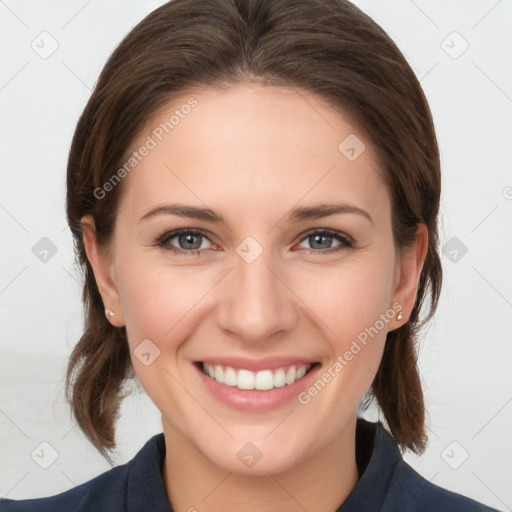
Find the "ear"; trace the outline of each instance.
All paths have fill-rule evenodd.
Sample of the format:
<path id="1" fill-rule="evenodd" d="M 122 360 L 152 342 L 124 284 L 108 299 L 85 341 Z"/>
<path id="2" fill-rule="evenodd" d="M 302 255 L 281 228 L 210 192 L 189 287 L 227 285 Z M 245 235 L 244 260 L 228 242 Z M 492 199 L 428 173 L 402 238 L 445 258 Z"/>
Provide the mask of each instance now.
<path id="1" fill-rule="evenodd" d="M 90 215 L 86 215 L 81 220 L 81 228 L 85 252 L 88 260 L 93 270 L 94 276 L 105 308 L 114 312 L 114 316 L 105 315 L 111 324 L 117 327 L 122 327 L 124 323 L 119 293 L 115 282 L 112 262 L 110 256 L 105 249 L 101 248 L 97 241 L 94 219 Z"/>
<path id="2" fill-rule="evenodd" d="M 397 303 L 401 304 L 403 317 L 400 321 L 396 317 L 390 324 L 389 330 L 396 329 L 408 321 L 415 303 L 421 274 L 425 260 L 428 248 L 428 230 L 425 224 L 419 224 L 416 233 L 413 243 L 409 246 L 403 248 L 400 252 L 400 257 L 397 263 L 395 278 L 395 286 L 392 304 Z"/>

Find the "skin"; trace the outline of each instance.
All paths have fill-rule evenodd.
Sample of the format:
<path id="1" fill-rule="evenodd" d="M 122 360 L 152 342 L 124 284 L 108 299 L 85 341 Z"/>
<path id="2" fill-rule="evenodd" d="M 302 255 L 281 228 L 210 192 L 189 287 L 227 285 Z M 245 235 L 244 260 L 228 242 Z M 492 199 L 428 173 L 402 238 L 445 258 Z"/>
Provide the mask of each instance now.
<path id="1" fill-rule="evenodd" d="M 131 149 L 140 148 L 150 133 L 193 95 L 199 104 L 125 178 L 112 242 L 108 251 L 97 246 L 92 218 L 83 217 L 84 242 L 105 306 L 115 312 L 112 325 L 126 325 L 134 368 L 140 383 L 161 412 L 167 452 L 162 476 L 174 511 L 299 511 L 333 512 L 346 498 L 359 479 L 355 457 L 356 408 L 373 380 L 381 359 L 387 332 L 406 322 L 413 307 L 427 246 L 427 229 L 420 224 L 415 243 L 407 249 L 397 250 L 392 236 L 390 194 L 383 181 L 370 140 L 348 116 L 335 111 L 314 94 L 283 87 L 244 84 L 222 89 L 191 90 L 166 105 L 140 132 Z M 306 406 L 294 399 L 278 409 L 262 413 L 235 410 L 211 397 L 202 384 L 191 362 L 208 357 L 233 355 L 257 358 L 275 355 L 306 357 L 329 368 L 361 333 L 397 302 L 403 306 L 403 320 L 392 319 Z M 201 254 L 172 252 L 156 244 L 159 236 L 180 228 L 203 229 L 210 239 L 199 237 Z M 177 202 L 211 209 L 225 217 L 227 224 L 160 214 L 143 221 L 138 220 L 154 207 Z M 351 212 L 321 218 L 289 222 L 286 215 L 294 207 L 341 202 L 362 208 L 373 220 Z M 355 161 L 349 161 L 337 148 L 349 134 L 355 134 L 367 147 Z M 248 235 L 254 238 L 264 251 L 253 263 L 247 263 L 235 250 Z M 325 229 L 350 236 L 356 244 L 349 248 L 334 238 L 315 244 L 315 238 L 306 236 L 313 229 Z M 132 352 L 146 338 L 161 350 L 153 363 L 146 367 Z M 249 440 L 263 455 L 251 469 L 243 465 L 236 455 Z M 180 240 L 172 237 L 166 244 L 180 250 Z"/>

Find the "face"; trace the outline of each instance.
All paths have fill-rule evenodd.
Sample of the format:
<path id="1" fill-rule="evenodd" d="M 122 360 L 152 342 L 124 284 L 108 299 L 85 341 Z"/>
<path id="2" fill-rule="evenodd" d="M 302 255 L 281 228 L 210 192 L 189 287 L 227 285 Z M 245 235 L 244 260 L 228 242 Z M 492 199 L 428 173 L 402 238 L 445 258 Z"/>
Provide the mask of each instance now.
<path id="1" fill-rule="evenodd" d="M 239 473 L 263 474 L 281 472 L 335 445 L 354 422 L 358 403 L 371 385 L 381 359 L 387 332 L 405 322 L 420 269 L 396 251 L 392 235 L 390 194 L 383 180 L 372 144 L 356 125 L 313 95 L 287 88 L 243 85 L 221 90 L 209 88 L 184 94 L 160 111 L 138 136 L 131 149 L 141 156 L 122 184 L 124 188 L 108 260 L 95 259 L 92 249 L 88 250 L 106 307 L 116 310 L 115 325 L 126 325 L 132 360 L 138 379 L 162 414 L 165 435 L 178 441 L 209 463 Z M 403 305 L 404 321 L 397 321 L 398 301 Z"/>

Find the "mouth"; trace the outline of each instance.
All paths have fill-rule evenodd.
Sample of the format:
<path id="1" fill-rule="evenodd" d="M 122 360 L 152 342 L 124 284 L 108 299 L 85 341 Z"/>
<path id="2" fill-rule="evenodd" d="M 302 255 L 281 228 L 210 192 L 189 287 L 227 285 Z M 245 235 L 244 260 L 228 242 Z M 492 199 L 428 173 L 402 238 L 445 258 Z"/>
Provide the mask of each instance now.
<path id="1" fill-rule="evenodd" d="M 195 364 L 203 374 L 220 384 L 245 391 L 267 391 L 292 385 L 302 379 L 314 369 L 320 365 L 320 363 L 300 363 L 282 366 L 277 368 L 261 369 L 257 371 L 253 371 L 243 368 L 237 368 L 230 366 L 218 364 L 211 364 L 201 361 L 196 361 Z"/>

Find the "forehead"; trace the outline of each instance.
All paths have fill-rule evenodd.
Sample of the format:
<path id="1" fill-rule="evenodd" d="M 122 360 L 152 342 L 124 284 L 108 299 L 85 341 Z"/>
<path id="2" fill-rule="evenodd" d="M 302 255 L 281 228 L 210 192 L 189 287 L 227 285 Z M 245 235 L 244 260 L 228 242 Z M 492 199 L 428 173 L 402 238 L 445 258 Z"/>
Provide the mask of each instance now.
<path id="1" fill-rule="evenodd" d="M 350 117 L 332 108 L 316 95 L 287 87 L 243 85 L 225 89 L 209 88 L 191 90 L 172 100 L 153 117 L 139 133 L 130 149 L 146 155 L 139 156 L 125 183 L 122 205 L 136 215 L 158 204 L 177 200 L 185 203 L 204 204 L 216 210 L 229 211 L 272 212 L 277 215 L 283 209 L 302 203 L 345 201 L 372 209 L 388 207 L 388 195 L 372 143 Z M 141 151 L 144 146 L 151 148 Z"/>

